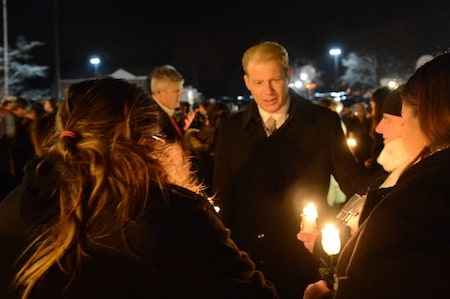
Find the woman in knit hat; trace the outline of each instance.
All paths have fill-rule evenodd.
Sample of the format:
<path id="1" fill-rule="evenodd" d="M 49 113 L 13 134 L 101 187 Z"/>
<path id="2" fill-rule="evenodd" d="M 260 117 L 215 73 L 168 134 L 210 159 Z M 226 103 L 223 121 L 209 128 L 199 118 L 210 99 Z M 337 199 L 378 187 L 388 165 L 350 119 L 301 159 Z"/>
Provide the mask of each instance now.
<path id="1" fill-rule="evenodd" d="M 402 101 L 400 96 L 402 87 L 390 92 L 381 106 L 382 117 L 376 128 L 376 132 L 382 135 L 384 142 L 384 146 L 376 161 L 383 167 L 372 175 L 369 184 L 365 188 L 348 199 L 345 204 L 336 217 L 341 231 L 341 240 L 344 245 L 347 241 L 357 230 L 360 224 L 360 218 L 364 211 L 369 211 L 374 204 L 366 201 L 368 191 L 377 189 L 390 187 L 394 186 L 399 176 L 406 166 L 411 160 L 407 154 L 402 141 L 402 131 L 403 121 L 401 114 Z M 304 233 L 300 233 L 298 237 L 304 242 L 306 247 L 317 256 L 324 256 L 325 254 L 321 248 L 319 235 L 318 240 L 304 235 Z"/>
<path id="2" fill-rule="evenodd" d="M 449 175 L 450 167 L 450 54 L 447 50 L 419 67 L 407 81 L 401 91 L 402 105 L 402 133 L 403 143 L 411 161 L 398 179 L 394 187 L 377 189 L 368 193 L 368 198 L 361 217 L 362 223 L 340 254 L 336 270 L 338 288 L 333 298 L 337 299 L 368 298 L 448 298 L 450 237 L 450 200 Z M 323 281 L 308 286 L 303 299 L 319 298 L 327 292 Z M 368 202 L 376 202 L 369 211 L 365 212 Z"/>
<path id="3" fill-rule="evenodd" d="M 394 186 L 400 174 L 410 160 L 403 145 L 402 134 L 403 119 L 402 119 L 401 114 L 402 102 L 400 94 L 402 89 L 402 85 L 399 88 L 391 92 L 386 98 L 382 106 L 382 111 L 383 115 L 381 120 L 376 127 L 375 131 L 383 136 L 384 146 L 377 159 L 377 162 L 382 165 L 384 170 L 390 173 L 383 183 L 379 186 L 380 188 Z"/>

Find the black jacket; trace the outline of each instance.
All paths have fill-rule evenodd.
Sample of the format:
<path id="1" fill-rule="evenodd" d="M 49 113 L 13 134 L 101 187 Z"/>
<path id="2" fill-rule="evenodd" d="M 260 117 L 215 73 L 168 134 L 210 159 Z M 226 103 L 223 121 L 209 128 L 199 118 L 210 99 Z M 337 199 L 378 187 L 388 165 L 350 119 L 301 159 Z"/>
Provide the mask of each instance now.
<path id="1" fill-rule="evenodd" d="M 154 99 L 151 99 L 154 101 L 158 111 L 159 115 L 159 122 L 161 130 L 161 134 L 164 135 L 165 139 L 171 142 L 179 142 L 182 144 L 184 134 L 183 130 L 172 116 L 173 121 L 171 120 L 171 116 L 168 115 Z M 179 132 L 177 129 L 178 126 Z"/>
<path id="2" fill-rule="evenodd" d="M 31 298 L 276 298 L 276 292 L 272 284 L 264 279 L 262 272 L 254 272 L 254 264 L 245 253 L 240 251 L 229 237 L 229 232 L 222 224 L 208 200 L 182 188 L 169 185 L 164 193 L 154 189 L 151 195 L 151 208 L 137 226 L 126 232 L 130 248 L 125 247 L 119 233 L 100 240 L 100 244 L 87 244 L 87 256 L 82 259 L 82 267 L 71 282 L 69 276 L 54 266 L 41 283 L 33 292 Z M 18 298 L 16 294 L 10 292 L 11 279 L 16 267 L 15 263 L 18 257 L 30 240 L 33 230 L 39 229 L 39 223 L 47 222 L 57 215 L 58 207 L 51 196 L 52 176 L 51 168 L 45 169 L 37 177 L 34 171 L 34 167 L 30 167 L 24 183 L 10 194 L 0 205 L 0 298 Z M 106 213 L 100 224 L 108 225 L 114 232 L 114 221 Z"/>
<path id="3" fill-rule="evenodd" d="M 448 298 L 448 283 L 450 277 L 450 208 L 450 148 L 436 153 L 416 164 L 402 174 L 395 187 L 380 189 L 369 192 L 361 217 L 360 229 L 349 241 L 341 253 L 337 268 L 339 280 L 336 298 L 350 299 L 355 298 L 413 298 L 417 299 L 440 298 Z"/>
<path id="4" fill-rule="evenodd" d="M 300 227 L 300 216 L 303 208 L 309 201 L 313 201 L 318 205 L 319 217 L 329 213 L 333 218 L 337 211 L 329 211 L 326 200 L 329 187 L 330 175 L 333 174 L 342 189 L 350 197 L 367 180 L 365 170 L 357 164 L 346 143 L 338 114 L 330 110 L 315 104 L 291 91 L 290 98 L 289 116 L 285 123 L 269 137 L 266 136 L 256 104 L 253 102 L 243 111 L 226 120 L 220 128 L 217 142 L 214 175 L 214 189 L 222 209 L 220 214 L 226 225 L 231 228 L 233 238 L 240 247 L 247 251 L 266 275 L 274 281 L 282 298 L 283 288 L 292 298 L 299 298 L 307 284 L 316 280 L 318 276 L 316 261 L 296 237 Z"/>

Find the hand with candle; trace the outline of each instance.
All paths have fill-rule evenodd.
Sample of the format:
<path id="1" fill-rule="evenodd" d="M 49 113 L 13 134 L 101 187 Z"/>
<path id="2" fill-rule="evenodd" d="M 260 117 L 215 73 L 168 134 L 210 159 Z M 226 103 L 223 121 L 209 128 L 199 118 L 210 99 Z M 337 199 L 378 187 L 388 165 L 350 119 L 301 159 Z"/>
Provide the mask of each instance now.
<path id="1" fill-rule="evenodd" d="M 303 243 L 305 247 L 309 252 L 314 253 L 314 248 L 315 244 L 318 234 L 317 230 L 316 232 L 309 233 L 303 232 L 299 232 L 297 235 L 297 239 L 303 242 Z"/>
<path id="2" fill-rule="evenodd" d="M 301 216 L 301 220 L 300 231 L 297 235 L 298 240 L 302 241 L 306 249 L 312 253 L 313 253 L 314 246 L 318 233 L 316 222 L 318 215 L 316 207 L 313 203 L 310 203 L 304 207 L 303 212 Z"/>
<path id="3" fill-rule="evenodd" d="M 333 224 L 327 224 L 322 230 L 322 239 L 321 243 L 324 250 L 330 257 L 329 265 L 325 268 L 319 269 L 322 276 L 328 284 L 328 288 L 335 290 L 337 288 L 335 276 L 335 266 L 333 260 L 333 256 L 339 254 L 341 247 L 341 242 L 340 238 L 339 231 Z"/>

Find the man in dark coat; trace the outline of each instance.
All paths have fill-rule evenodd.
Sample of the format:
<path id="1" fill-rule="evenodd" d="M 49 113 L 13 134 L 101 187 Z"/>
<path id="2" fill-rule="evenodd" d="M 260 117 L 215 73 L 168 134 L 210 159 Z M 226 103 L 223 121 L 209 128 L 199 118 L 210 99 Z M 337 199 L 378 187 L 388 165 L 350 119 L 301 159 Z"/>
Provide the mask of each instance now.
<path id="1" fill-rule="evenodd" d="M 216 150 L 214 178 L 214 189 L 217 193 L 217 200 L 221 208 L 221 216 L 224 222 L 231 230 L 232 237 L 240 247 L 245 248 L 257 264 L 275 284 L 281 298 L 301 298 L 307 284 L 316 280 L 319 275 L 317 261 L 296 237 L 300 229 L 301 211 L 308 201 L 316 202 L 320 219 L 333 214 L 326 200 L 331 174 L 335 177 L 341 188 L 348 196 L 353 195 L 366 178 L 365 170 L 357 164 L 347 146 L 338 114 L 313 103 L 301 97 L 288 87 L 293 71 L 288 65 L 288 55 L 283 46 L 273 42 L 263 42 L 246 50 L 242 60 L 245 74 L 243 80 L 255 99 L 244 111 L 236 114 L 224 122 L 220 130 Z M 275 132 L 271 131 L 266 121 L 271 118 L 275 119 Z"/>

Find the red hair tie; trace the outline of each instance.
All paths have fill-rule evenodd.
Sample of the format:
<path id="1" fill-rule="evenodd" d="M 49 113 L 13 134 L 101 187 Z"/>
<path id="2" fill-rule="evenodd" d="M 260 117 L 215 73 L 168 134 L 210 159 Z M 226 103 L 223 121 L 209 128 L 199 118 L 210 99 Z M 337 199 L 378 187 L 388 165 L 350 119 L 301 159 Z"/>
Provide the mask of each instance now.
<path id="1" fill-rule="evenodd" d="M 74 139 L 78 137 L 77 134 L 72 131 L 68 130 L 67 130 L 60 132 L 60 138 L 67 137 L 72 138 Z"/>

